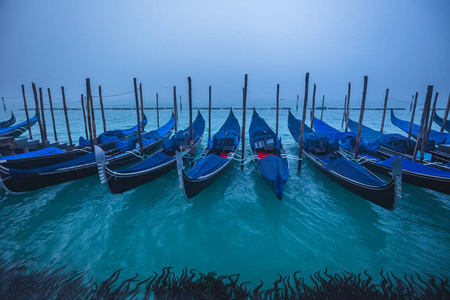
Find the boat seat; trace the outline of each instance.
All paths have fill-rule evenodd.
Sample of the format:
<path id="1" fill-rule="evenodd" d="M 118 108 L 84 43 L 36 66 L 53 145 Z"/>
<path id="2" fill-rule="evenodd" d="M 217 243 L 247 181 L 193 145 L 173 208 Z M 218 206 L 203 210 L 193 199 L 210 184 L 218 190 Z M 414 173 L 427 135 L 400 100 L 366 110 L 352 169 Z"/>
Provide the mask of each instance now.
<path id="1" fill-rule="evenodd" d="M 270 137 L 271 138 L 265 138 L 259 141 L 257 141 L 254 143 L 255 147 L 255 149 L 260 149 L 265 151 L 266 152 L 270 152 L 275 150 L 275 142 L 274 138 Z"/>

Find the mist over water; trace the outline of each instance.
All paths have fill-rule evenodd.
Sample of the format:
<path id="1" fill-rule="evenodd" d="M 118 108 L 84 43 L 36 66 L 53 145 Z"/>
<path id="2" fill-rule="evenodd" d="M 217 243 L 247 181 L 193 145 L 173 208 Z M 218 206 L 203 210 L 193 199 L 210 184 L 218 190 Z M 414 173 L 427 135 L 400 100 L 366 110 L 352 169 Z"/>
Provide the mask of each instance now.
<path id="1" fill-rule="evenodd" d="M 213 271 L 223 274 L 241 273 L 241 280 L 258 284 L 260 279 L 266 282 L 273 282 L 279 273 L 286 276 L 301 269 L 303 277 L 326 268 L 332 273 L 346 270 L 357 273 L 367 270 L 375 277 L 382 269 L 397 274 L 422 272 L 450 277 L 450 196 L 409 185 L 403 184 L 403 198 L 399 200 L 396 210 L 392 212 L 380 208 L 342 188 L 324 176 L 307 161 L 303 162 L 302 172 L 297 174 L 297 161 L 290 160 L 290 175 L 283 198 L 280 202 L 250 161 L 241 172 L 238 162 L 233 163 L 222 178 L 189 202 L 178 187 L 178 179 L 175 171 L 121 195 L 112 195 L 100 184 L 98 175 L 20 195 L 13 195 L 0 191 L 0 246 L 2 258 L 22 258 L 39 257 L 35 269 L 58 261 L 74 270 L 90 269 L 95 281 L 104 280 L 116 270 L 123 267 L 123 279 L 138 274 L 142 278 L 171 265 L 179 274 L 184 267 L 193 268 L 202 273 Z M 106 110 L 107 129 L 127 128 L 134 125 L 136 112 L 132 110 Z M 287 110 L 280 110 L 279 132 L 288 154 L 297 155 L 297 149 L 287 129 Z M 81 111 L 69 111 L 73 139 L 85 133 Z M 379 129 L 382 111 L 365 111 L 364 125 Z M 218 130 L 228 115 L 228 110 L 212 110 L 212 133 Z M 338 129 L 341 125 L 342 111 L 324 110 L 324 120 Z M 60 140 L 67 141 L 63 111 L 55 111 L 56 124 Z M 275 110 L 259 110 L 258 112 L 270 126 L 275 127 Z M 179 119 L 179 128 L 186 128 L 189 119 L 187 104 L 183 106 Z M 145 110 L 149 121 L 148 130 L 156 128 L 156 110 Z M 169 119 L 172 110 L 160 110 L 160 124 Z M 387 114 L 385 133 L 399 132 L 390 122 Z M 248 131 L 251 115 L 248 110 L 246 156 L 250 156 L 248 141 Z M 200 154 L 207 141 L 207 130 L 205 135 L 195 154 Z M 411 114 L 407 111 L 395 111 L 399 118 L 408 119 Z M 24 119 L 24 111 L 14 110 L 19 123 Z M 52 138 L 50 117 L 46 117 L 48 136 Z M 100 111 L 96 111 L 97 131 L 101 128 Z M 351 111 L 350 118 L 358 119 L 360 111 Z M 242 110 L 234 110 L 236 117 L 242 122 Z M 39 138 L 38 127 L 33 126 L 33 138 Z M 1 120 L 9 118 L 9 112 L 0 112 Z M 294 116 L 301 118 L 301 114 L 292 104 Z M 207 121 L 208 110 L 200 110 Z"/>

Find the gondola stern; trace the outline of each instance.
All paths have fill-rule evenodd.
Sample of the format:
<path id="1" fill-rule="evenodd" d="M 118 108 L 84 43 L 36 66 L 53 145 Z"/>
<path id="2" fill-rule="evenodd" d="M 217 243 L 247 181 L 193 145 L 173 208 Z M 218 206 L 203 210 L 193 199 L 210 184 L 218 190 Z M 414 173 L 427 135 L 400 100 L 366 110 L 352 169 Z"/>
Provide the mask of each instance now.
<path id="1" fill-rule="evenodd" d="M 107 183 L 106 172 L 106 166 L 105 159 L 106 161 L 105 153 L 99 146 L 95 145 L 94 147 L 95 151 L 95 157 L 97 164 L 98 172 L 101 184 L 105 184 Z"/>
<path id="2" fill-rule="evenodd" d="M 393 161 L 392 168 L 392 175 L 394 182 L 394 193 L 395 195 L 394 200 L 394 204 L 391 210 L 393 210 L 396 208 L 396 204 L 399 198 L 400 200 L 402 196 L 402 172 L 401 159 L 400 157 L 396 157 Z"/>

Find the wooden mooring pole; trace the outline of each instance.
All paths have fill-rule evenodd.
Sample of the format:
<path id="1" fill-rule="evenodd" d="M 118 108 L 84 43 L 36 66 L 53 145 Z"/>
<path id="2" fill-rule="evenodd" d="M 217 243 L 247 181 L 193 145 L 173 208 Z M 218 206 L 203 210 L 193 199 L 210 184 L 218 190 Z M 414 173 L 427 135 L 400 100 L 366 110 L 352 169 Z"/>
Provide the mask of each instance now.
<path id="1" fill-rule="evenodd" d="M 348 130 L 349 113 L 350 100 L 351 88 L 351 82 L 349 82 L 348 85 L 347 103 L 347 111 L 346 115 L 345 132 L 349 131 Z"/>
<path id="2" fill-rule="evenodd" d="M 324 108 L 324 103 L 325 95 L 323 95 L 322 103 L 322 107 L 320 120 L 322 120 L 323 116 Z"/>
<path id="3" fill-rule="evenodd" d="M 177 103 L 176 90 L 176 86 L 173 86 L 174 105 L 174 123 L 175 133 L 177 130 L 178 115 L 177 108 Z"/>
<path id="4" fill-rule="evenodd" d="M 6 111 L 5 100 L 4 102 L 4 97 L 2 97 L 2 100 L 4 111 Z"/>
<path id="5" fill-rule="evenodd" d="M 51 113 L 52 121 L 54 132 L 55 141 L 58 141 L 56 127 L 54 115 L 53 107 L 52 103 L 51 94 L 50 88 L 48 88 L 48 92 L 49 102 Z"/>
<path id="6" fill-rule="evenodd" d="M 308 95 L 309 77 L 309 73 L 306 73 L 305 82 L 305 91 L 303 107 L 302 121 L 301 122 L 300 135 L 298 143 L 299 150 L 298 157 L 298 172 L 302 171 L 301 170 L 302 156 L 302 143 L 303 139 L 304 127 L 306 116 L 307 105 Z"/>
<path id="7" fill-rule="evenodd" d="M 156 103 L 157 119 L 157 126 L 159 129 L 159 104 L 158 93 L 156 93 Z"/>
<path id="8" fill-rule="evenodd" d="M 86 90 L 87 94 L 86 99 L 86 105 L 87 117 L 89 136 L 89 141 L 91 146 L 91 150 L 94 151 L 94 143 L 91 118 L 91 110 L 89 102 L 90 96 L 89 92 L 90 86 L 90 80 L 88 77 L 86 80 Z"/>
<path id="9" fill-rule="evenodd" d="M 85 107 L 84 102 L 84 96 L 85 95 L 81 94 L 81 103 L 83 115 L 84 122 L 85 128 L 86 139 L 89 139 L 88 129 L 86 115 Z"/>
<path id="10" fill-rule="evenodd" d="M 417 153 L 418 152 L 420 143 L 424 140 L 422 138 L 425 120 L 425 116 L 427 112 L 426 113 L 428 105 L 429 107 L 429 102 L 431 102 L 432 92 L 433 86 L 428 86 L 426 97 L 424 103 L 421 120 L 420 127 L 416 140 L 416 143 L 413 154 L 413 161 L 416 161 Z"/>
<path id="11" fill-rule="evenodd" d="M 97 145 L 97 140 L 96 127 L 95 114 L 93 104 L 93 99 L 91 94 L 91 90 L 89 90 L 90 98 L 90 107 L 92 114 L 92 124 L 93 132 L 94 144 Z"/>
<path id="12" fill-rule="evenodd" d="M 347 95 L 345 95 L 345 98 L 343 111 L 343 115 L 341 127 L 345 126 L 344 125 L 344 121 L 346 120 L 346 115 L 347 99 Z"/>
<path id="13" fill-rule="evenodd" d="M 425 145 L 428 141 L 429 136 L 433 122 L 433 120 L 435 113 L 436 109 L 436 105 L 439 93 L 437 92 L 436 91 L 435 98 L 433 104 L 429 121 L 426 133 L 423 144 Z"/>
<path id="14" fill-rule="evenodd" d="M 208 125 L 208 142 L 210 138 L 211 140 L 211 86 L 209 86 L 209 108 Z"/>
<path id="15" fill-rule="evenodd" d="M 416 91 L 415 96 L 413 107 L 411 119 L 409 132 L 408 135 L 408 139 L 411 139 L 413 125 L 415 114 L 417 102 L 418 96 L 418 91 L 417 93 Z"/>
<path id="16" fill-rule="evenodd" d="M 384 101 L 383 112 L 381 126 L 380 133 L 382 133 L 383 132 L 385 117 L 386 112 L 387 104 L 389 93 L 389 89 L 386 89 L 385 99 Z"/>
<path id="17" fill-rule="evenodd" d="M 311 117 L 311 127 L 310 127 L 312 130 L 313 126 L 313 122 L 315 114 L 315 99 L 316 89 L 316 85 L 314 82 L 313 90 L 312 107 L 311 114 L 310 119 Z"/>
<path id="18" fill-rule="evenodd" d="M 193 121 L 192 106 L 192 92 L 191 77 L 188 77 L 188 81 L 189 97 L 189 124 L 190 144 L 190 151 L 191 163 L 191 167 L 193 164 L 194 153 L 193 144 L 193 129 L 192 125 Z"/>
<path id="19" fill-rule="evenodd" d="M 43 88 L 39 87 L 39 94 L 41 113 L 43 129 L 43 132 L 45 141 L 48 141 L 46 126 L 45 116 L 44 111 L 44 107 L 43 98 L 42 89 Z"/>
<path id="20" fill-rule="evenodd" d="M 358 158 L 359 148 L 360 143 L 361 139 L 361 133 L 363 120 L 365 105 L 367 89 L 368 80 L 368 76 L 364 76 L 364 83 L 363 94 L 362 98 L 360 115 L 358 127 L 357 137 L 356 141 L 354 157 L 356 159 Z"/>
<path id="21" fill-rule="evenodd" d="M 245 143 L 246 119 L 246 106 L 247 90 L 248 74 L 245 74 L 244 82 L 243 95 L 243 112 L 242 131 L 242 136 L 241 140 L 242 146 L 241 155 L 242 153 L 241 160 L 241 170 L 245 169 L 244 168 L 245 147 Z"/>
<path id="22" fill-rule="evenodd" d="M 66 104 L 65 93 L 64 88 L 65 87 L 61 86 L 62 95 L 65 118 L 67 129 L 69 142 L 69 146 L 73 145 L 72 144 L 72 142 L 70 128 L 68 116 Z"/>
<path id="23" fill-rule="evenodd" d="M 278 137 L 279 120 L 279 92 L 280 88 L 279 84 L 277 84 L 277 88 L 276 103 L 276 134 Z"/>
<path id="24" fill-rule="evenodd" d="M 140 115 L 139 108 L 139 104 L 137 88 L 137 83 L 136 78 L 133 79 L 134 83 L 135 100 L 136 104 L 136 112 L 137 116 L 138 132 L 139 141 L 140 153 L 141 157 L 142 157 L 144 153 L 143 152 L 142 138 L 141 127 Z M 158 126 L 159 128 L 159 123 Z"/>
<path id="25" fill-rule="evenodd" d="M 444 115 L 443 120 L 443 121 L 440 131 L 443 132 L 446 124 L 447 118 L 449 113 L 450 105 L 450 92 L 449 95 L 448 100 Z"/>
<path id="26" fill-rule="evenodd" d="M 40 131 L 42 146 L 44 146 L 45 142 L 45 137 L 43 131 L 42 125 L 39 108 L 39 102 L 37 92 L 37 90 L 34 82 L 32 82 L 32 87 L 34 96 L 35 104 L 35 112 L 38 119 L 38 122 Z"/>
<path id="27" fill-rule="evenodd" d="M 142 83 L 139 84 L 140 100 L 141 117 L 142 122 L 144 122 L 145 117 L 144 110 L 143 98 Z"/>
<path id="28" fill-rule="evenodd" d="M 24 107 L 27 120 L 28 130 L 29 130 L 30 140 L 32 139 L 32 135 L 31 128 L 30 124 L 28 111 L 26 98 L 25 93 L 25 89 L 23 84 L 21 85 L 22 89 L 22 93 L 24 102 Z"/>
<path id="29" fill-rule="evenodd" d="M 99 98 L 101 110 L 103 126 L 103 131 L 105 132 L 107 131 L 106 126 L 105 116 L 104 112 L 104 108 L 102 98 L 102 89 L 100 84 L 98 88 L 99 92 Z"/>
<path id="30" fill-rule="evenodd" d="M 412 95 L 412 97 L 410 105 L 410 111 L 411 113 L 413 103 L 414 101 L 414 95 Z"/>
<path id="31" fill-rule="evenodd" d="M 180 95 L 180 111 L 182 111 L 182 95 Z"/>
<path id="32" fill-rule="evenodd" d="M 299 95 L 297 95 L 296 107 L 296 111 L 298 111 L 299 97 Z"/>

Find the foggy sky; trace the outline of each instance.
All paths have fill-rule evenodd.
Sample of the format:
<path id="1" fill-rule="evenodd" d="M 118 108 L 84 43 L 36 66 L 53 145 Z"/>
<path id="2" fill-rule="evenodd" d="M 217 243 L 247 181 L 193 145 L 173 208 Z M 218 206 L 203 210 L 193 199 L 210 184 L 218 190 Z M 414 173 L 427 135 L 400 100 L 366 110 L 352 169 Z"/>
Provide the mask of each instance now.
<path id="1" fill-rule="evenodd" d="M 419 92 L 419 103 L 423 102 L 428 84 L 432 84 L 440 95 L 438 106 L 445 107 L 450 90 L 450 1 L 383 0 L 373 1 L 263 1 L 259 0 L 195 1 L 170 0 L 122 1 L 0 0 L 0 97 L 21 97 L 21 84 L 25 84 L 27 97 L 32 98 L 31 81 L 46 89 L 51 87 L 54 102 L 61 103 L 60 86 L 64 85 L 70 102 L 78 101 L 80 93 L 85 93 L 85 78 L 90 77 L 94 95 L 98 95 L 97 86 L 101 84 L 105 96 L 133 90 L 133 76 L 143 83 L 144 99 L 153 99 L 157 91 L 163 103 L 172 101 L 172 88 L 175 84 L 183 97 L 187 97 L 187 77 L 192 76 L 194 104 L 206 103 L 208 96 L 208 85 L 212 86 L 216 106 L 240 102 L 245 73 L 249 75 L 248 106 L 258 106 L 259 101 L 275 99 L 277 82 L 281 87 L 280 95 L 290 107 L 298 94 L 303 98 L 305 73 L 310 71 L 310 100 L 312 93 L 312 84 L 317 83 L 317 99 L 325 95 L 327 105 L 342 105 L 348 82 L 352 81 L 352 106 L 358 106 L 361 100 L 364 74 L 369 76 L 369 81 L 366 107 L 382 106 L 386 87 L 390 89 L 390 106 L 407 107 L 413 93 Z M 133 101 L 133 93 L 123 97 L 124 101 Z M 23 100 L 14 98 L 6 98 L 6 103 Z"/>

